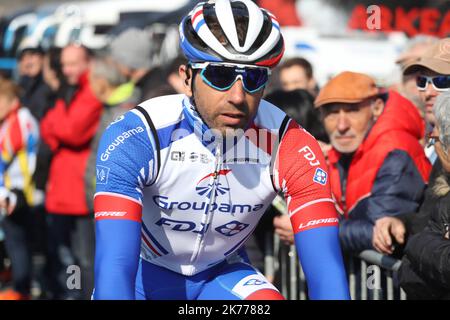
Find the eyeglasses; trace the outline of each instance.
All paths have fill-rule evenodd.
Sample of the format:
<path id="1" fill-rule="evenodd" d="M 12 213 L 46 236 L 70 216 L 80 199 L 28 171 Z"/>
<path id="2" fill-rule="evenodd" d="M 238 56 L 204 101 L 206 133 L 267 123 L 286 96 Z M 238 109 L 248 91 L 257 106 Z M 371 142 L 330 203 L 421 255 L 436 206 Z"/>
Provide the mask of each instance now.
<path id="1" fill-rule="evenodd" d="M 432 133 L 428 133 L 427 136 L 428 141 L 427 146 L 427 147 L 431 147 L 431 146 L 435 145 L 436 142 L 440 142 L 439 136 L 433 135 Z"/>
<path id="2" fill-rule="evenodd" d="M 428 76 L 419 76 L 416 78 L 416 82 L 417 88 L 421 91 L 425 91 L 428 84 L 429 83 L 431 83 L 436 91 L 447 91 L 450 87 L 450 76 L 443 75 L 441 76 L 436 76 L 432 77 Z"/>
<path id="3" fill-rule="evenodd" d="M 213 88 L 220 91 L 225 91 L 231 88 L 238 79 L 242 81 L 244 89 L 249 93 L 254 93 L 265 87 L 268 81 L 270 73 L 270 69 L 265 67 L 260 67 L 238 64 L 215 63 L 207 62 L 202 63 L 191 63 L 190 66 L 193 69 L 200 69 L 202 70 L 200 74 L 204 82 Z"/>

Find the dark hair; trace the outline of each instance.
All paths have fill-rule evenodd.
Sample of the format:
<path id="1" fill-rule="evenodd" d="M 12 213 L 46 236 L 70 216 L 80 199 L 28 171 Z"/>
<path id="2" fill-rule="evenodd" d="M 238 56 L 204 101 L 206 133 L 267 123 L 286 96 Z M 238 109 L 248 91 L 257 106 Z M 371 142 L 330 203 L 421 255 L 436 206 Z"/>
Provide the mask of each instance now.
<path id="1" fill-rule="evenodd" d="M 166 75 L 168 76 L 173 73 L 178 73 L 179 66 L 182 65 L 187 65 L 188 63 L 187 59 L 183 56 L 177 56 L 169 62 L 169 63 L 165 69 Z"/>
<path id="2" fill-rule="evenodd" d="M 299 57 L 296 57 L 285 60 L 279 67 L 279 71 L 281 72 L 281 70 L 289 68 L 294 66 L 298 66 L 304 69 L 306 75 L 308 79 L 314 78 L 313 77 L 313 69 L 311 63 L 307 60 L 303 58 Z"/>
<path id="3" fill-rule="evenodd" d="M 330 142 L 320 118 L 320 114 L 318 110 L 314 108 L 314 98 L 308 91 L 301 89 L 290 91 L 276 90 L 267 95 L 264 99 L 278 107 L 314 136 L 315 138 L 324 142 Z"/>
<path id="4" fill-rule="evenodd" d="M 44 55 L 44 52 L 42 48 L 40 47 L 26 47 L 19 52 L 17 58 L 19 59 L 17 60 L 22 60 L 24 56 L 29 54 L 34 55 Z"/>

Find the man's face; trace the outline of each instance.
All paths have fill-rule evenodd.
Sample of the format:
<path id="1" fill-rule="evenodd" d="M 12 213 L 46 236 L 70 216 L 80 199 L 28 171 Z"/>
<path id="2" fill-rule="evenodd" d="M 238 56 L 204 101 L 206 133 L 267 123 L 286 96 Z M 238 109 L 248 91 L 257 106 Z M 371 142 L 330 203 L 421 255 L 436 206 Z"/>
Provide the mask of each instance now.
<path id="1" fill-rule="evenodd" d="M 41 72 L 43 65 L 43 57 L 40 53 L 26 52 L 21 58 L 19 62 L 20 66 L 19 69 L 21 73 L 22 76 L 35 77 Z"/>
<path id="2" fill-rule="evenodd" d="M 311 83 L 311 79 L 308 78 L 306 74 L 304 69 L 299 66 L 296 65 L 280 70 L 279 77 L 282 90 L 286 91 L 290 91 L 298 89 L 311 90 L 315 88 Z"/>
<path id="3" fill-rule="evenodd" d="M 68 84 L 73 85 L 77 85 L 82 74 L 88 69 L 89 65 L 89 60 L 85 51 L 83 48 L 75 46 L 69 46 L 64 48 L 61 55 L 61 62 L 63 70 L 63 73 L 66 78 Z"/>
<path id="4" fill-rule="evenodd" d="M 339 152 L 345 154 L 349 154 L 355 152 L 361 144 L 365 138 L 367 133 L 371 127 L 375 120 L 372 106 L 373 100 L 366 100 L 360 103 L 352 104 L 338 103 L 326 105 L 322 108 L 323 122 L 328 135 L 329 135 L 332 146 Z"/>
<path id="5" fill-rule="evenodd" d="M 242 80 L 237 80 L 227 91 L 220 91 L 213 88 L 204 82 L 199 74 L 200 70 L 197 73 L 194 77 L 193 93 L 191 90 L 191 86 L 185 85 L 186 94 L 191 97 L 193 95 L 195 101 L 195 105 L 200 115 L 209 128 L 219 130 L 224 135 L 227 130 L 246 129 L 256 114 L 263 94 L 264 90 L 262 89 L 254 93 L 249 93 L 243 89 Z M 183 72 L 180 66 L 180 74 L 184 80 L 186 72 L 193 74 L 191 69 Z"/>
<path id="6" fill-rule="evenodd" d="M 433 106 L 437 98 L 442 92 L 436 90 L 430 82 L 424 90 L 420 90 L 419 93 L 420 97 L 423 102 L 425 106 L 425 118 L 427 122 L 434 126 L 436 122 L 435 117 L 433 111 Z M 428 69 L 424 69 L 417 74 L 420 76 L 426 76 L 433 77 L 441 75 L 441 74 L 435 72 Z"/>

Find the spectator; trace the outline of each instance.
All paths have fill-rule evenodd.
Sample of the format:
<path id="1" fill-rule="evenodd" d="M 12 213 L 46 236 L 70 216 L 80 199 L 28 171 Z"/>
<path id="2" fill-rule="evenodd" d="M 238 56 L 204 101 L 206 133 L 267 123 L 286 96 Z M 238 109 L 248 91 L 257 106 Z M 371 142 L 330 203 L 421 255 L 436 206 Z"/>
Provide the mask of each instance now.
<path id="1" fill-rule="evenodd" d="M 19 85 L 22 89 L 21 101 L 22 105 L 30 109 L 33 116 L 39 121 L 49 106 L 49 95 L 50 91 L 43 78 L 42 72 L 43 68 L 44 52 L 40 47 L 26 47 L 20 51 L 18 60 L 20 73 L 19 76 Z"/>
<path id="2" fill-rule="evenodd" d="M 0 205 L 2 224 L 5 235 L 5 241 L 6 249 L 10 258 L 12 267 L 12 289 L 0 293 L 0 300 L 24 300 L 30 298 L 30 291 L 32 271 L 30 240 L 30 214 L 29 207 L 34 205 L 35 197 L 32 177 L 35 167 L 36 154 L 39 137 L 39 130 L 38 125 L 28 109 L 22 107 L 19 100 L 20 94 L 19 87 L 9 80 L 1 79 L 0 84 L 0 178 Z"/>
<path id="3" fill-rule="evenodd" d="M 58 99 L 54 108 L 47 113 L 41 123 L 42 138 L 50 147 L 53 153 L 53 157 L 50 169 L 45 205 L 47 213 L 49 248 L 54 278 L 54 282 L 61 284 L 54 294 L 54 298 L 79 298 L 81 293 L 83 298 L 89 298 L 92 286 L 94 233 L 93 228 L 93 218 L 88 209 L 85 196 L 84 179 L 87 162 L 90 152 L 90 144 L 97 130 L 102 109 L 102 104 L 94 95 L 88 83 L 88 70 L 90 59 L 89 51 L 81 46 L 71 44 L 62 49 L 61 60 L 64 75 L 68 84 L 77 88 L 71 99 Z M 67 267 L 74 264 L 81 266 L 82 276 L 82 291 L 70 290 L 66 287 L 67 273 Z"/>
<path id="4" fill-rule="evenodd" d="M 405 75 L 415 74 L 418 89 L 420 92 L 421 99 L 425 105 L 425 119 L 427 123 L 427 132 L 430 133 L 432 131 L 435 124 L 435 120 L 433 112 L 433 106 L 439 93 L 448 89 L 449 82 L 448 75 L 450 75 L 450 52 L 448 48 L 450 45 L 450 38 L 445 38 L 433 45 L 422 55 L 420 59 L 413 62 L 406 66 L 403 73 Z M 426 147 L 425 151 L 432 164 L 436 160 L 437 156 L 434 150 L 434 146 Z M 433 85 L 428 85 L 431 81 Z"/>
<path id="5" fill-rule="evenodd" d="M 265 97 L 265 100 L 279 107 L 288 115 L 309 132 L 318 140 L 328 143 L 329 139 L 326 133 L 320 118 L 320 114 L 317 109 L 314 108 L 314 98 L 306 89 L 296 89 L 286 92 L 287 91 L 277 90 L 272 92 Z"/>
<path id="6" fill-rule="evenodd" d="M 404 244 L 408 236 L 420 232 L 426 225 L 435 202 L 432 192 L 437 177 L 442 169 L 441 161 L 437 158 L 434 162 L 429 179 L 429 186 L 425 193 L 424 200 L 418 212 L 410 212 L 392 217 L 385 217 L 376 221 L 375 227 L 373 233 L 373 245 L 379 251 L 386 254 L 392 254 L 395 246 L 399 248 Z M 434 101 L 441 93 L 449 90 L 450 86 L 449 75 L 450 77 L 450 52 L 444 50 L 450 43 L 450 38 L 446 38 L 431 46 L 427 52 L 418 60 L 409 65 L 405 70 L 405 73 L 417 71 L 420 77 L 434 74 L 435 79 L 431 81 L 443 80 L 448 79 L 440 83 L 441 89 L 437 90 L 433 84 L 429 81 L 424 85 L 419 80 L 420 88 L 420 96 L 423 102 L 428 105 L 428 110 L 426 118 L 430 128 L 435 125 L 435 119 L 434 114 L 429 111 L 433 109 Z M 434 148 L 433 139 L 432 138 L 425 149 L 427 154 L 434 160 Z"/>
<path id="7" fill-rule="evenodd" d="M 313 76 L 313 70 L 312 66 L 309 61 L 301 57 L 297 57 L 286 60 L 279 68 L 279 79 L 281 86 L 282 90 L 287 91 L 298 89 L 303 89 L 309 91 L 314 97 L 318 94 L 318 89 L 317 84 Z"/>
<path id="8" fill-rule="evenodd" d="M 39 253 L 46 259 L 43 265 L 36 266 L 35 274 L 41 290 L 41 294 L 40 298 L 47 298 L 47 293 L 56 291 L 52 288 L 56 286 L 51 283 L 52 275 L 50 259 L 48 255 L 46 217 L 47 217 L 44 200 L 50 167 L 53 154 L 50 148 L 44 141 L 40 141 L 37 152 L 36 167 L 33 177 L 36 189 L 43 198 L 36 206 L 32 208 L 34 234 L 33 235 L 33 241 L 34 251 Z M 49 110 L 53 108 L 58 98 L 64 98 L 64 92 L 69 88 L 65 82 L 60 60 L 61 52 L 61 48 L 52 47 L 44 54 L 42 76 L 45 82 L 47 90 L 46 100 L 47 106 L 41 109 L 39 115 L 41 120 Z"/>
<path id="9" fill-rule="evenodd" d="M 372 249 L 372 235 L 374 222 L 381 217 L 395 215 L 416 210 L 422 200 L 430 169 L 430 164 L 419 142 L 424 133 L 424 124 L 416 108 L 411 102 L 394 91 L 384 93 L 376 87 L 374 80 L 365 74 L 344 72 L 330 80 L 320 92 L 314 104 L 321 110 L 325 128 L 330 138 L 332 148 L 328 153 L 328 158 L 331 186 L 337 209 L 341 214 L 339 235 L 342 249 L 347 256 L 352 256 L 366 249 Z M 357 276 L 361 274 L 360 263 L 355 263 L 353 267 Z M 356 290 L 361 290 L 358 283 Z M 371 289 L 369 294 L 373 294 Z"/>
<path id="10" fill-rule="evenodd" d="M 183 81 L 179 73 L 179 69 L 180 65 L 185 65 L 189 62 L 184 57 L 180 56 L 172 60 L 169 64 L 166 69 L 166 79 L 165 83 L 159 86 L 152 95 L 156 96 L 167 95 L 171 94 L 184 93 Z"/>
<path id="11" fill-rule="evenodd" d="M 372 231 L 375 220 L 383 216 L 395 215 L 415 210 L 420 203 L 429 173 L 430 165 L 419 142 L 424 130 L 423 122 L 417 110 L 410 101 L 393 91 L 384 93 L 376 87 L 374 80 L 365 74 L 344 71 L 328 82 L 316 98 L 315 105 L 321 110 L 325 128 L 330 138 L 332 147 L 328 155 L 331 185 L 338 211 L 343 215 L 340 224 L 340 237 L 343 250 L 347 253 L 358 253 L 363 250 L 372 248 Z"/>
<path id="12" fill-rule="evenodd" d="M 46 101 L 48 105 L 43 109 L 41 111 L 39 119 L 42 119 L 49 110 L 53 108 L 58 98 L 64 98 L 64 93 L 67 88 L 62 71 L 62 68 L 60 60 L 61 56 L 61 48 L 50 48 L 44 57 L 42 76 L 48 89 L 48 92 Z M 36 170 L 34 177 L 36 188 L 45 192 L 52 155 L 50 148 L 43 140 L 39 145 L 38 152 Z"/>
<path id="13" fill-rule="evenodd" d="M 396 60 L 396 64 L 403 70 L 406 66 L 414 62 L 421 57 L 430 46 L 438 41 L 438 38 L 431 36 L 416 36 L 408 43 L 407 47 Z M 402 74 L 402 78 L 398 88 L 399 92 L 414 103 L 418 107 L 420 111 L 423 117 L 425 113 L 425 105 L 420 97 L 420 92 L 416 85 L 416 73 L 411 73 L 409 74 Z"/>
<path id="14" fill-rule="evenodd" d="M 449 155 L 450 147 L 450 92 L 448 91 L 438 97 L 434 106 L 434 111 L 436 126 L 434 133 L 436 137 L 436 150 L 442 166 L 432 190 L 431 195 L 434 205 L 429 213 L 429 221 L 424 230 L 410 237 L 406 246 L 399 277 L 401 286 L 407 294 L 409 299 L 450 299 L 450 239 L 449 235 L 450 217 L 450 159 Z"/>
<path id="15" fill-rule="evenodd" d="M 117 65 L 119 69 L 127 79 L 134 83 L 141 92 L 141 100 L 145 100 L 154 96 L 152 93 L 155 88 L 160 86 L 165 81 L 162 70 L 158 67 L 154 67 L 152 60 L 153 47 L 148 34 L 143 30 L 135 28 L 129 28 L 121 33 L 113 39 L 110 45 L 110 55 Z"/>
<path id="16" fill-rule="evenodd" d="M 98 130 L 91 144 L 91 152 L 89 158 L 85 177 L 86 199 L 89 211 L 93 212 L 93 199 L 95 191 L 96 169 L 96 153 L 101 136 L 109 124 L 127 111 L 136 106 L 139 102 L 140 92 L 137 90 L 132 82 L 126 82 L 126 78 L 122 75 L 116 66 L 108 58 L 97 58 L 92 61 L 89 79 L 90 85 L 95 95 L 103 104 L 103 110 Z"/>

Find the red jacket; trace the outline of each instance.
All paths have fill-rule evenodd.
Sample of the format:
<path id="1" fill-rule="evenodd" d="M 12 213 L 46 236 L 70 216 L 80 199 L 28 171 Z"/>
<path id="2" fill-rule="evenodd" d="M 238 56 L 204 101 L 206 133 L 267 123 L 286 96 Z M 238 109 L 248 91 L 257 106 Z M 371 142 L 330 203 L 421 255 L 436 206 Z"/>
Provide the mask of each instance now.
<path id="1" fill-rule="evenodd" d="M 47 186 L 46 199 L 45 205 L 48 212 L 53 213 L 73 215 L 81 215 L 88 214 L 88 210 L 85 197 L 84 178 L 87 162 L 90 152 L 90 143 L 97 130 L 102 109 L 102 103 L 95 97 L 90 88 L 87 72 L 80 79 L 79 88 L 72 99 L 70 104 L 66 106 L 65 102 L 61 99 L 57 100 L 55 107 L 47 113 L 41 122 L 41 132 L 42 138 L 51 148 L 54 154 L 51 164 Z"/>
<path id="2" fill-rule="evenodd" d="M 424 153 L 423 149 L 418 140 L 423 138 L 425 130 L 424 123 L 414 105 L 395 91 L 389 91 L 389 96 L 382 114 L 371 129 L 368 135 L 353 156 L 348 172 L 346 192 L 346 202 L 344 207 L 342 199 L 341 181 L 337 164 L 341 155 L 333 148 L 329 153 L 329 169 L 332 191 L 338 206 L 338 210 L 347 217 L 360 201 L 370 196 L 376 176 L 388 154 L 394 150 L 402 150 L 408 153 L 422 177 L 424 182 L 428 181 L 431 166 Z"/>

